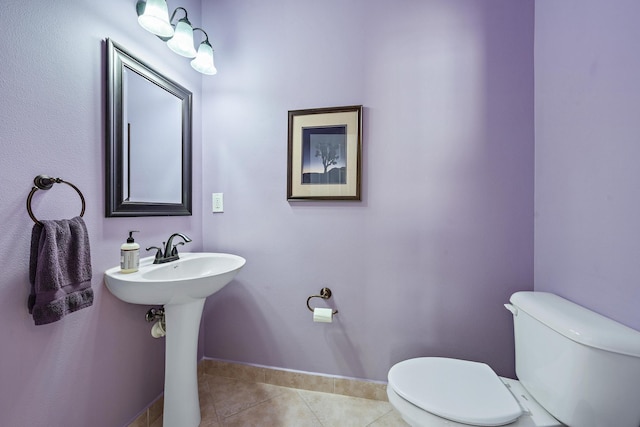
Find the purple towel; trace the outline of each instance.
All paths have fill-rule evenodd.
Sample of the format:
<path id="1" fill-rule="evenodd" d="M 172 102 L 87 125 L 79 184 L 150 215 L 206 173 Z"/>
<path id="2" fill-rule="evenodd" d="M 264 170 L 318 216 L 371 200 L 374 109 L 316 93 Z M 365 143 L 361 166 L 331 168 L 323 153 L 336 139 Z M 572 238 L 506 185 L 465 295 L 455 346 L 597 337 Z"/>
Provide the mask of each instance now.
<path id="1" fill-rule="evenodd" d="M 40 220 L 41 224 L 35 224 L 32 231 L 29 275 L 31 286 L 31 291 L 28 302 L 29 311 L 33 316 L 36 325 L 48 324 L 59 320 L 66 315 L 83 308 L 91 306 L 93 302 L 93 291 L 91 287 L 92 273 L 89 242 L 86 225 L 80 216 L 67 220 Z"/>

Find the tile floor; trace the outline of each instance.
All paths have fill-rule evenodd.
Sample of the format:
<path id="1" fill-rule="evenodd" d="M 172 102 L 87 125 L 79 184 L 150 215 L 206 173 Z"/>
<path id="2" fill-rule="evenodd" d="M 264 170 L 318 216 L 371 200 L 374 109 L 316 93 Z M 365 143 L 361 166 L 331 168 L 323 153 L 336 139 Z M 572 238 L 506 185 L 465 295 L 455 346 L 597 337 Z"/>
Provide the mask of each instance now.
<path id="1" fill-rule="evenodd" d="M 199 393 L 202 420 L 199 427 L 406 427 L 407 425 L 381 394 L 379 390 L 384 390 L 384 385 L 345 380 L 244 366 L 231 372 L 218 362 L 207 361 L 199 366 Z M 129 427 L 162 427 L 162 400 L 155 403 Z M 355 397 L 344 394 L 369 395 L 374 398 Z M 344 381 L 350 383 L 344 388 Z M 319 389 L 328 391 L 315 391 Z"/>

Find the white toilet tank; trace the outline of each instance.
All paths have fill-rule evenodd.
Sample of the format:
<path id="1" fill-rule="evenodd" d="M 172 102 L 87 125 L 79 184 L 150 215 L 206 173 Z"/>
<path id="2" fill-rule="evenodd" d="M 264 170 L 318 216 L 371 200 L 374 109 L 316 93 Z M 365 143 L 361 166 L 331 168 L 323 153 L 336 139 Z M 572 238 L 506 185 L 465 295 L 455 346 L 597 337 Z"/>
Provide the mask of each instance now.
<path id="1" fill-rule="evenodd" d="M 510 299 L 512 305 L 508 307 L 514 314 L 516 373 L 521 383 L 544 408 L 562 423 L 572 427 L 640 427 L 640 332 L 625 326 L 553 294 L 541 292 L 517 292 Z"/>

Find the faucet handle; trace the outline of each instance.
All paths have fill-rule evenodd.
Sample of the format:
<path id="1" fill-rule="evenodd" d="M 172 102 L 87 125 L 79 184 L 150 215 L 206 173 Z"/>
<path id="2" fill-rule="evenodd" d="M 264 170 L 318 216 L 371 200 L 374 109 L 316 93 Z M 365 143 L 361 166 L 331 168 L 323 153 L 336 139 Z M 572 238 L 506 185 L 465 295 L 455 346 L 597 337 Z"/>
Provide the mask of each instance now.
<path id="1" fill-rule="evenodd" d="M 158 260 L 162 258 L 162 248 L 156 247 L 157 246 L 152 246 L 145 249 L 148 251 L 149 251 L 153 249 L 156 249 L 157 253 L 156 251 L 155 259 Z"/>
<path id="2" fill-rule="evenodd" d="M 179 254 L 178 253 L 177 246 L 182 245 L 184 245 L 184 242 L 179 242 L 175 244 L 174 244 L 172 249 L 171 252 L 171 256 L 175 256 Z"/>

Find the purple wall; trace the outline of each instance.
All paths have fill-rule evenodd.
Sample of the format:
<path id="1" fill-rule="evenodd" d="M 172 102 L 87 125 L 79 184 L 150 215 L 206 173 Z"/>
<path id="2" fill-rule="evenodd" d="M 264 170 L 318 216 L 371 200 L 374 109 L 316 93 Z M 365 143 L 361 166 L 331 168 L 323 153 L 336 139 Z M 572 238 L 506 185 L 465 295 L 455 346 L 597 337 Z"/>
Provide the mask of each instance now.
<path id="1" fill-rule="evenodd" d="M 242 254 L 248 263 L 234 283 L 209 300 L 205 310 L 205 356 L 300 370 L 382 380 L 393 363 L 412 356 L 441 355 L 489 362 L 500 374 L 513 375 L 513 341 L 510 315 L 502 306 L 514 291 L 533 289 L 533 48 L 534 2 L 505 0 L 355 1 L 328 0 L 323 2 L 224 0 L 202 4 L 205 26 L 215 28 L 214 47 L 219 75 L 203 82 L 203 191 L 206 199 L 213 192 L 225 193 L 225 213 L 211 215 L 208 203 L 203 206 L 204 248 Z M 357 203 L 290 203 L 286 201 L 287 110 L 364 104 L 363 202 Z M 304 301 L 326 285 L 334 291 L 332 302 L 341 311 L 333 324 L 314 324 Z"/>
<path id="2" fill-rule="evenodd" d="M 640 34 L 637 18 L 640 14 L 640 3 L 636 0 L 615 1 L 615 8 L 607 0 L 569 1 L 537 0 L 536 4 L 535 59 L 536 162 L 535 199 L 535 289 L 554 292 L 636 329 L 640 329 L 640 287 L 638 283 L 640 275 L 640 123 L 640 51 L 637 47 Z"/>
<path id="3" fill-rule="evenodd" d="M 324 2 L 225 0 L 203 3 L 203 26 L 210 31 L 220 74 L 202 79 L 184 61 L 136 24 L 133 0 L 99 3 L 82 0 L 32 4 L 8 0 L 0 17 L 6 31 L 0 49 L 1 176 L 0 209 L 5 224 L 0 235 L 0 259 L 4 260 L 0 290 L 0 425 L 123 426 L 162 391 L 163 341 L 152 339 L 143 317 L 147 307 L 121 303 L 104 288 L 102 272 L 118 262 L 118 250 L 129 229 L 141 230 L 138 240 L 142 247 L 158 243 L 172 231 L 183 231 L 195 238 L 190 250 L 222 250 L 244 255 L 249 262 L 236 281 L 207 303 L 204 326 L 206 356 L 294 369 L 382 380 L 392 363 L 411 356 L 440 355 L 487 361 L 501 374 L 513 375 L 513 345 L 510 314 L 501 307 L 513 291 L 533 288 L 533 1 L 487 0 L 376 1 Z M 194 217 L 104 219 L 104 43 L 109 36 L 194 92 Z M 31 224 L 24 205 L 33 177 L 41 173 L 65 178 L 79 186 L 88 201 L 85 217 L 92 243 L 95 305 L 48 326 L 35 327 L 26 309 L 28 255 Z M 285 198 L 287 110 L 363 103 L 364 107 L 363 201 L 359 203 L 288 203 Z M 63 185 L 35 196 L 34 209 L 40 218 L 71 217 L 80 209 L 75 193 Z M 324 286 L 332 287 L 339 315 L 333 324 L 313 324 L 304 300 Z M 225 192 L 225 214 L 210 214 L 210 193 Z M 194 24 L 199 24 L 199 0 L 183 2 Z"/>
<path id="4" fill-rule="evenodd" d="M 193 236 L 192 250 L 202 249 L 201 198 L 194 197 L 195 216 L 191 217 L 123 219 L 104 219 L 104 121 L 105 89 L 104 39 L 110 37 L 195 92 L 194 153 L 197 160 L 201 155 L 200 75 L 192 70 L 187 61 L 170 52 L 161 42 L 137 25 L 134 0 L 30 2 L 9 0 L 3 2 L 0 23 L 5 30 L 0 47 L 0 115 L 1 119 L 0 134 L 0 214 L 3 224 L 0 235 L 0 257 L 2 264 L 0 285 L 0 425 L 9 427 L 26 426 L 111 427 L 124 425 L 162 392 L 164 351 L 164 341 L 152 339 L 143 315 L 148 307 L 127 304 L 114 298 L 103 284 L 103 271 L 119 262 L 119 248 L 129 229 L 142 230 L 137 240 L 143 247 L 161 242 L 172 231 L 182 231 Z M 25 201 L 37 174 L 57 175 L 77 185 L 86 197 L 85 221 L 90 235 L 92 252 L 94 305 L 50 325 L 36 326 L 27 311 L 29 246 L 32 223 L 25 210 Z M 34 212 L 40 219 L 72 217 L 80 212 L 80 201 L 75 192 L 62 183 L 47 191 L 37 191 L 33 201 Z M 202 194 L 200 161 L 195 160 L 195 195 Z M 192 0 L 182 4 L 194 12 L 194 22 L 199 20 L 200 1 Z"/>
<path id="5" fill-rule="evenodd" d="M 190 250 L 222 250 L 244 255 L 249 262 L 237 280 L 207 303 L 203 328 L 207 356 L 307 371 L 383 380 L 390 365 L 409 356 L 440 355 L 487 361 L 501 374 L 514 374 L 510 315 L 501 306 L 513 291 L 534 287 L 534 2 L 503 0 L 344 1 L 326 0 L 322 2 L 229 0 L 203 3 L 203 24 L 213 40 L 219 75 L 202 79 L 187 64 L 136 24 L 133 0 L 34 2 L 7 1 L 0 18 L 6 31 L 0 49 L 1 184 L 0 193 L 2 278 L 0 282 L 0 425 L 124 426 L 162 390 L 163 341 L 152 339 L 142 318 L 147 307 L 121 303 L 103 287 L 102 271 L 118 262 L 118 248 L 129 229 L 139 229 L 141 246 L 156 244 L 172 231 L 183 231 L 195 238 Z M 632 48 L 640 33 L 633 17 L 640 14 L 637 0 L 619 0 L 614 9 L 604 0 L 535 1 L 535 289 L 557 293 L 638 329 L 640 250 L 639 146 L 640 52 Z M 109 36 L 194 92 L 194 217 L 104 219 L 104 39 Z M 87 200 L 86 221 L 92 241 L 95 305 L 48 326 L 35 327 L 26 309 L 29 238 L 32 224 L 23 207 L 34 176 L 43 173 L 64 178 L 80 186 Z M 357 203 L 287 203 L 286 198 L 286 122 L 288 109 L 364 104 L 363 202 Z M 40 218 L 73 217 L 79 208 L 76 194 L 64 185 L 34 197 L 34 210 Z M 304 300 L 324 286 L 331 286 L 339 313 L 334 324 L 313 324 Z M 225 214 L 210 214 L 211 192 L 225 192 Z M 182 2 L 198 25 L 200 0 Z"/>

